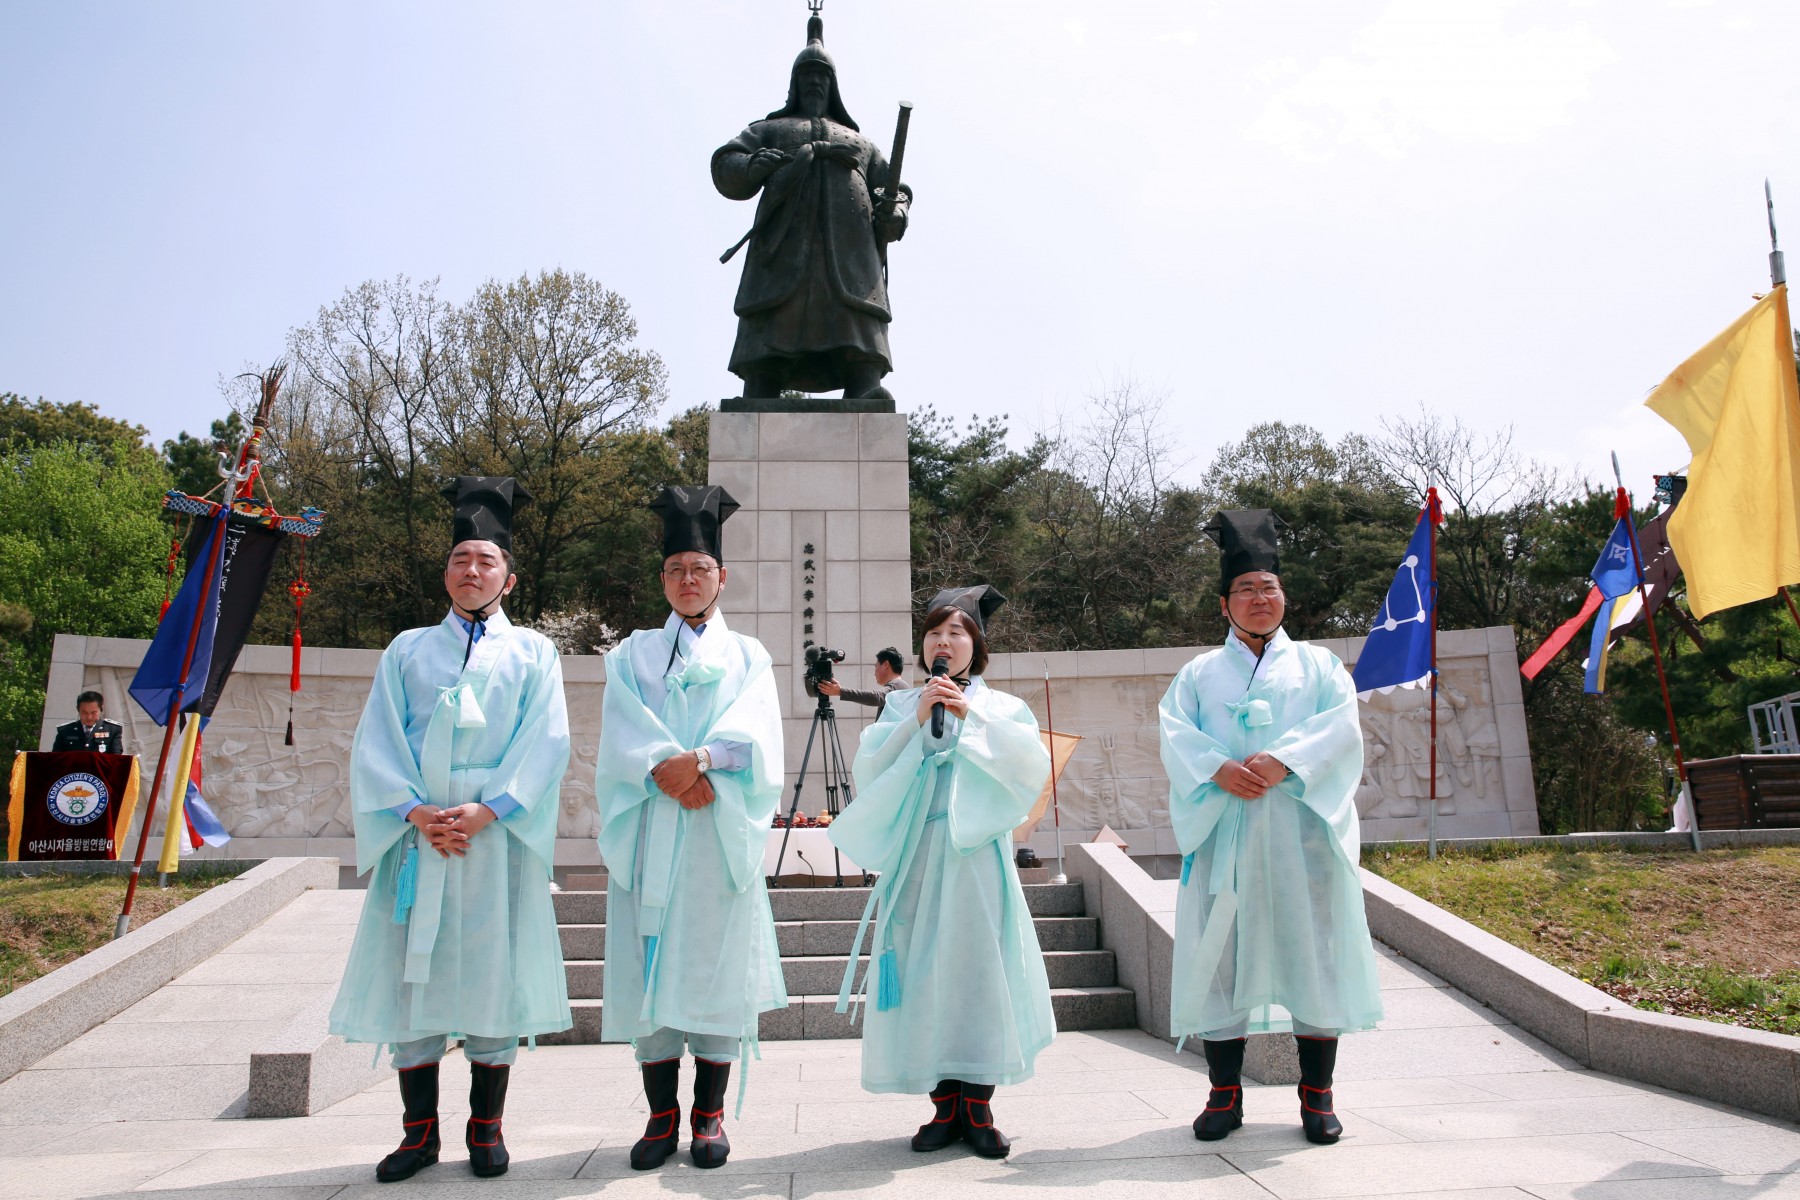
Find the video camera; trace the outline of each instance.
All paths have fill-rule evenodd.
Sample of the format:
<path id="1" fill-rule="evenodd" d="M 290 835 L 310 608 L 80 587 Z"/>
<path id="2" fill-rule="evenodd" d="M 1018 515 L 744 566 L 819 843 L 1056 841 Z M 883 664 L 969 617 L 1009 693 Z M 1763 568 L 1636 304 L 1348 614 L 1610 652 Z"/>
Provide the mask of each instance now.
<path id="1" fill-rule="evenodd" d="M 847 656 L 845 652 L 816 645 L 806 647 L 804 683 L 807 694 L 816 697 L 819 683 L 834 681 L 834 664 L 843 662 Z"/>

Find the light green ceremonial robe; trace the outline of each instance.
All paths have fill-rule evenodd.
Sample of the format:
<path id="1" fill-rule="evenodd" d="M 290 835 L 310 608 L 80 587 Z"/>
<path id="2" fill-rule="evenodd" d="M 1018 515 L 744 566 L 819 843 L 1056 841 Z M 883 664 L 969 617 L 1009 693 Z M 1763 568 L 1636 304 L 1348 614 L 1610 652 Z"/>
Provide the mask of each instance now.
<path id="1" fill-rule="evenodd" d="M 788 1005 L 762 862 L 767 835 L 781 794 L 784 766 L 778 698 L 769 656 L 758 641 L 729 631 L 724 616 L 716 612 L 697 639 L 682 635 L 686 658 L 672 654 L 676 626 L 634 632 L 605 657 L 607 674 L 595 784 L 601 824 L 598 846 L 609 875 L 602 1036 L 605 1041 L 627 1041 L 663 1028 L 755 1040 L 758 1013 Z M 741 769 L 708 772 L 716 799 L 704 808 L 690 811 L 656 787 L 650 771 L 672 755 L 720 742 L 747 744 L 750 763 Z"/>
<path id="2" fill-rule="evenodd" d="M 549 640 L 494 613 L 463 666 L 467 634 L 452 614 L 440 625 L 403 632 L 384 651 L 352 746 L 350 767 L 359 874 L 373 872 L 344 979 L 330 1015 L 330 1030 L 350 1041 L 399 1043 L 433 1035 L 524 1036 L 566 1030 L 572 1023 L 550 885 L 560 786 L 570 747 L 559 655 Z M 520 806 L 476 833 L 462 857 L 441 857 L 393 809 L 414 798 L 443 808 L 495 799 L 509 794 Z M 411 890 L 412 902 L 397 922 L 397 891 Z M 410 856 L 410 889 L 401 872 Z"/>
<path id="3" fill-rule="evenodd" d="M 1277 632 L 1260 660 L 1233 634 L 1224 647 L 1198 656 L 1178 673 L 1160 704 L 1161 757 L 1170 782 L 1170 818 L 1183 861 L 1171 982 L 1171 1030 L 1178 1038 L 1221 1030 L 1248 1015 L 1250 1032 L 1288 1031 L 1296 1020 L 1317 1030 L 1351 1031 L 1371 1027 L 1383 1016 L 1359 879 L 1359 829 L 1354 797 L 1364 758 L 1354 683 L 1335 655 Z M 1210 778 L 1228 759 L 1240 761 L 1267 751 L 1292 773 L 1259 799 L 1246 801 L 1228 794 Z"/>
<path id="4" fill-rule="evenodd" d="M 916 719 L 921 688 L 893 692 L 877 721 L 865 729 L 853 768 L 857 797 L 830 826 L 829 836 L 854 862 L 880 874 L 857 936 L 876 913 L 867 982 L 875 1002 L 864 1007 L 862 1082 L 866 1091 L 926 1094 L 942 1079 L 997 1085 L 1017 1084 L 1033 1076 L 1035 1056 L 1054 1039 L 1055 1023 L 1042 953 L 1012 857 L 1010 832 L 1025 820 L 1048 778 L 1050 761 L 1034 717 L 1023 700 L 991 689 L 977 676 L 968 686 L 969 716 L 960 721 L 947 713 L 942 739 Z M 857 962 L 853 956 L 838 1002 L 839 1012 L 848 1009 Z"/>

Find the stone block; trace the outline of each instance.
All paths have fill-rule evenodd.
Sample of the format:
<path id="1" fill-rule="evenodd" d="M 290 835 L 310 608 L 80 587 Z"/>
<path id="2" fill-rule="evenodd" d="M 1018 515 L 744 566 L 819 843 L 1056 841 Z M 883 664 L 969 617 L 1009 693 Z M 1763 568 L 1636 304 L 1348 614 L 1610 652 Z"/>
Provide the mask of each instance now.
<path id="1" fill-rule="evenodd" d="M 775 462 L 765 460 L 757 465 L 760 486 L 759 507 L 765 510 L 804 510 L 853 509 L 858 505 L 858 464 L 851 462 Z"/>
<path id="2" fill-rule="evenodd" d="M 778 666 L 784 666 L 795 662 L 795 620 L 786 614 L 769 613 L 762 614 L 757 623 L 756 636 L 770 655 L 772 662 Z"/>
<path id="3" fill-rule="evenodd" d="M 860 554 L 862 558 L 872 560 L 910 560 L 910 514 L 904 509 L 860 512 Z"/>
<path id="4" fill-rule="evenodd" d="M 760 640 L 760 632 L 765 623 L 777 625 L 785 623 L 785 615 L 776 613 L 762 614 L 754 612 L 747 612 L 727 616 L 728 626 L 734 631 L 744 636 Z"/>
<path id="5" fill-rule="evenodd" d="M 63 662 L 86 663 L 88 637 L 84 635 L 75 635 L 59 633 L 54 636 L 51 659 L 52 662 Z"/>
<path id="6" fill-rule="evenodd" d="M 328 1032 L 329 1013 L 335 998 L 334 990 L 321 992 L 278 1032 L 250 1054 L 245 1116 L 253 1118 L 308 1116 L 374 1084 L 391 1073 L 387 1066 L 372 1062 L 368 1046 L 353 1046 Z"/>
<path id="7" fill-rule="evenodd" d="M 572 684 L 604 685 L 604 658 L 598 655 L 588 653 L 579 655 L 565 654 L 560 656 L 564 682 L 565 686 Z"/>
<path id="8" fill-rule="evenodd" d="M 786 510 L 756 512 L 755 517 L 757 532 L 758 556 L 771 561 L 788 560 L 795 558 L 792 534 L 792 514 Z M 736 527 L 728 525 L 728 530 Z"/>
<path id="9" fill-rule="evenodd" d="M 1201 648 L 1191 647 L 1144 649 L 1144 672 L 1149 675 L 1158 676 L 1173 676 L 1201 653 Z"/>
<path id="10" fill-rule="evenodd" d="M 757 611 L 784 614 L 795 611 L 793 586 L 794 570 L 792 564 L 787 562 L 758 562 L 755 590 Z"/>
<path id="11" fill-rule="evenodd" d="M 1800 1119 L 1800 1040 L 1792 1036 L 1623 1007 L 1588 1014 L 1593 1069 L 1790 1120 Z"/>
<path id="12" fill-rule="evenodd" d="M 802 1009 L 798 1006 L 791 1004 L 785 1008 L 767 1011 L 760 1014 L 758 1021 L 760 1039 L 766 1041 L 799 1040 L 804 1037 Z"/>
<path id="13" fill-rule="evenodd" d="M 1488 632 L 1484 627 L 1479 629 L 1439 630 L 1437 640 L 1439 660 L 1472 656 L 1484 656 L 1489 653 Z"/>
<path id="14" fill-rule="evenodd" d="M 723 487 L 744 509 L 755 511 L 763 507 L 758 495 L 759 466 L 754 462 L 733 462 L 714 459 L 709 462 L 708 480 L 709 484 Z"/>
<path id="15" fill-rule="evenodd" d="M 553 905 L 558 925 L 584 925 L 603 927 L 606 919 L 607 894 L 603 893 L 563 891 L 552 894 Z"/>
<path id="16" fill-rule="evenodd" d="M 135 669 L 140 663 L 147 643 L 141 640 L 109 637 L 87 637 L 85 661 L 88 667 L 114 667 Z M 114 719 L 123 719 L 118 712 L 113 712 Z"/>
<path id="17" fill-rule="evenodd" d="M 1138 649 L 1118 649 L 1114 650 L 1098 650 L 1075 652 L 1076 676 L 1086 678 L 1102 678 L 1136 676 L 1144 673 L 1143 651 Z"/>
<path id="18" fill-rule="evenodd" d="M 85 686 L 85 666 L 78 662 L 58 661 L 53 659 L 48 669 L 44 711 L 46 719 L 53 719 L 58 723 L 76 718 L 77 711 L 76 698 Z"/>
<path id="19" fill-rule="evenodd" d="M 1495 706 L 1495 718 L 1499 740 L 1499 752 L 1502 758 L 1511 757 L 1529 757 L 1529 747 L 1525 712 L 1523 704 L 1508 704 Z"/>
<path id="20" fill-rule="evenodd" d="M 874 654 L 883 648 L 891 646 L 899 650 L 904 663 L 908 664 L 906 672 L 909 678 L 915 678 L 919 673 L 915 659 L 917 650 L 912 633 L 910 611 L 889 613 L 863 613 L 861 624 L 864 656 L 872 663 Z"/>
<path id="21" fill-rule="evenodd" d="M 858 612 L 853 611 L 833 611 L 823 614 L 819 630 L 822 635 L 819 640 L 829 647 L 843 650 L 848 656 L 845 662 L 836 667 L 837 676 L 844 685 L 854 688 L 873 687 L 872 671 L 873 657 L 861 650 L 861 621 Z M 850 715 L 863 710 L 858 706 L 850 705 L 848 713 L 843 713 L 845 706 L 839 704 L 841 715 Z"/>
<path id="22" fill-rule="evenodd" d="M 1136 1028 L 1137 1024 L 1137 996 L 1130 989 L 1119 987 L 1104 988 L 1053 988 L 1051 996 L 1056 1025 L 1059 1030 L 1108 1029 Z"/>
<path id="23" fill-rule="evenodd" d="M 730 521 L 723 529 L 724 549 L 727 556 L 727 567 L 754 562 L 759 560 L 786 557 L 761 552 L 760 522 L 753 518 Z"/>
<path id="24" fill-rule="evenodd" d="M 1487 650 L 1490 654 L 1501 653 L 1511 656 L 1516 667 L 1517 643 L 1516 632 L 1513 626 L 1509 625 L 1487 627 L 1485 631 L 1487 638 Z"/>
<path id="25" fill-rule="evenodd" d="M 1512 837 L 1534 837 L 1539 836 L 1541 832 L 1538 815 L 1535 808 L 1527 811 L 1513 811 L 1509 813 L 1512 827 Z"/>
<path id="26" fill-rule="evenodd" d="M 859 432 L 859 457 L 865 461 L 894 461 L 906 463 L 909 457 L 908 449 L 907 418 L 905 414 L 864 414 L 860 417 Z"/>
<path id="27" fill-rule="evenodd" d="M 860 507 L 864 510 L 903 510 L 908 507 L 909 497 L 908 467 L 906 462 L 867 461 L 860 464 L 860 484 L 861 488 Z"/>
<path id="28" fill-rule="evenodd" d="M 866 562 L 859 563 L 862 609 L 866 612 L 890 612 L 911 613 L 911 587 L 910 564 L 904 561 L 884 562 Z"/>
<path id="29" fill-rule="evenodd" d="M 764 462 L 789 461 L 806 463 L 849 460 L 855 461 L 858 440 L 858 415 L 839 413 L 761 413 L 757 458 Z"/>
<path id="30" fill-rule="evenodd" d="M 1505 757 L 1500 760 L 1501 773 L 1509 810 L 1536 812 L 1535 784 L 1529 757 Z"/>
<path id="31" fill-rule="evenodd" d="M 189 901 L 169 913 L 0 998 L 0 1080 L 7 1079 L 96 1026 L 139 1002 L 202 960 L 213 955 L 309 889 L 336 889 L 338 864 L 332 859 L 273 859 Z"/>
<path id="32" fill-rule="evenodd" d="M 827 612 L 855 612 L 861 609 L 860 596 L 861 564 L 855 561 L 841 562 L 828 562 L 823 565 L 823 595 L 815 602 L 815 606 Z"/>
<path id="33" fill-rule="evenodd" d="M 830 510 L 826 515 L 825 558 L 829 561 L 852 561 L 862 557 L 860 546 L 860 514 L 853 510 Z"/>
<path id="34" fill-rule="evenodd" d="M 1140 1028 L 1157 1037 L 1171 1037 L 1170 1025 L 1172 964 L 1175 924 L 1175 913 L 1147 914 L 1147 938 L 1149 970 L 1149 984 L 1147 989 L 1139 993 L 1137 1011 Z"/>
<path id="35" fill-rule="evenodd" d="M 795 511 L 792 515 L 792 557 L 797 563 L 807 557 L 813 557 L 817 562 L 822 558 L 825 530 L 825 515 L 823 510 Z M 807 552 L 808 546 L 813 547 L 812 553 Z"/>
<path id="36" fill-rule="evenodd" d="M 751 461 L 757 457 L 758 429 L 761 414 L 713 412 L 709 418 L 708 452 L 710 462 Z"/>

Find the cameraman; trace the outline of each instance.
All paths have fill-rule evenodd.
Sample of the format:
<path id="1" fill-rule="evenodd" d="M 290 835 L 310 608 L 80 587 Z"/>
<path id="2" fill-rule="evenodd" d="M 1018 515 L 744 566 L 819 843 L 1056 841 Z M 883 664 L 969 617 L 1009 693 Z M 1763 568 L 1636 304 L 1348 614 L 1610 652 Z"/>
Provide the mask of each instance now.
<path id="1" fill-rule="evenodd" d="M 908 685 L 903 676 L 904 661 L 896 647 L 887 647 L 878 652 L 875 667 L 876 690 L 864 691 L 845 689 L 834 679 L 819 682 L 816 689 L 818 694 L 840 698 L 844 700 L 878 708 L 885 704 L 888 693 L 906 689 Z"/>

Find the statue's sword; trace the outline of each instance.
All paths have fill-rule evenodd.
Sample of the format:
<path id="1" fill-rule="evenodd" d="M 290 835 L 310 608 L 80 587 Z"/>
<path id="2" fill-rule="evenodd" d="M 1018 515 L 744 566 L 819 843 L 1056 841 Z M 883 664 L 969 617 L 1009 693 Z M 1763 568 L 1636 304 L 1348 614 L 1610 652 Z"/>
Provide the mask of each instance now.
<path id="1" fill-rule="evenodd" d="M 907 101 L 900 101 L 896 130 L 893 141 L 887 181 L 880 207 L 884 213 L 891 213 L 898 202 L 907 137 L 913 105 Z"/>

